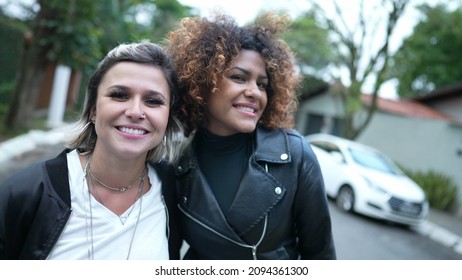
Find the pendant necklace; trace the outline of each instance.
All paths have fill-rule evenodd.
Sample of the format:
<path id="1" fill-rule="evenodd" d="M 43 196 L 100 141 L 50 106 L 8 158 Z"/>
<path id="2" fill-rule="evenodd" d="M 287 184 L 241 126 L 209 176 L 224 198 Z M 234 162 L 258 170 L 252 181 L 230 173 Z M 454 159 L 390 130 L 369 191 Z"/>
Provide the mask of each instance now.
<path id="1" fill-rule="evenodd" d="M 87 162 L 88 168 L 88 174 L 96 181 L 101 185 L 106 188 L 111 190 L 120 192 L 124 192 L 130 189 L 136 181 L 144 179 L 146 168 L 143 169 L 143 171 L 139 177 L 133 182 L 129 185 L 125 187 L 115 188 L 117 187 L 112 187 L 106 184 L 96 177 L 92 172 L 90 167 L 91 155 L 90 155 Z"/>
<path id="2" fill-rule="evenodd" d="M 85 217 L 86 237 L 88 246 L 88 259 L 94 260 L 94 252 L 93 229 L 93 215 L 91 199 L 90 184 L 91 183 L 93 189 L 98 197 L 100 202 L 104 205 L 99 197 L 93 182 L 91 180 L 87 180 L 87 173 L 98 182 L 99 181 L 90 174 L 90 164 L 91 154 L 87 161 L 84 172 L 83 183 L 87 185 L 89 209 L 86 214 Z M 127 261 L 130 256 L 134 239 L 136 232 L 140 219 L 142 207 L 142 202 L 144 186 L 145 174 L 145 168 L 142 176 L 136 180 L 140 180 L 139 187 L 137 195 L 135 202 L 135 204 L 139 198 L 139 206 L 138 215 L 136 221 L 131 238 L 126 259 Z M 133 205 L 127 217 L 130 215 L 134 208 Z M 89 212 L 89 218 L 87 214 L 88 214 Z"/>

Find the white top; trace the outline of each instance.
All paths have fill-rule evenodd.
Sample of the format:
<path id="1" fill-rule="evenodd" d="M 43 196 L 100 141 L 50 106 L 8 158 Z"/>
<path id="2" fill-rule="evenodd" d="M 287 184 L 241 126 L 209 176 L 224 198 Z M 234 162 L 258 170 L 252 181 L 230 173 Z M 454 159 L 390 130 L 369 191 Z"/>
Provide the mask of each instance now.
<path id="1" fill-rule="evenodd" d="M 70 218 L 56 244 L 47 259 L 62 259 L 66 260 L 77 259 L 92 259 L 115 260 L 133 259 L 140 260 L 157 260 L 168 259 L 168 242 L 166 234 L 167 220 L 167 215 L 161 192 L 161 183 L 153 167 L 149 166 L 148 174 L 151 185 L 150 190 L 139 199 L 120 217 L 100 203 L 89 193 L 87 184 L 78 154 L 75 150 L 67 154 L 72 212 Z M 141 214 L 136 228 L 136 226 L 141 207 Z"/>

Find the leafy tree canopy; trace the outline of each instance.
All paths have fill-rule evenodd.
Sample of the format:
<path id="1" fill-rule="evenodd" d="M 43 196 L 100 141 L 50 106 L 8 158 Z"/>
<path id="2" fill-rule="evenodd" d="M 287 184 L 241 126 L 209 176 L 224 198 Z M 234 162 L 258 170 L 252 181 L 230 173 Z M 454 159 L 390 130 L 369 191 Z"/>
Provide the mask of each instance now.
<path id="1" fill-rule="evenodd" d="M 391 71 L 392 75 L 399 80 L 398 92 L 401 97 L 410 97 L 418 95 L 423 95 L 433 90 L 462 81 L 462 71 L 460 71 L 460 51 L 462 48 L 462 7 L 450 12 L 445 4 L 440 4 L 432 7 L 426 4 L 418 7 L 424 18 L 417 24 L 412 35 L 403 41 L 402 47 L 398 50 L 393 59 L 394 62 Z"/>
<path id="2" fill-rule="evenodd" d="M 309 69 L 316 70 L 316 72 L 311 71 L 311 74 L 315 74 L 318 70 L 325 69 L 332 60 L 332 48 L 331 43 L 329 40 L 329 30 L 321 27 L 320 23 L 317 22 L 315 16 L 314 11 L 309 11 L 304 14 L 296 18 L 296 19 L 291 26 L 291 30 L 284 37 L 285 40 L 296 54 L 298 64 L 303 67 L 301 67 L 302 72 L 310 72 Z"/>
<path id="3" fill-rule="evenodd" d="M 331 43 L 329 40 L 329 30 L 323 27 L 316 19 L 314 11 L 309 11 L 297 17 L 292 23 L 290 30 L 284 35 L 284 39 L 293 51 L 295 55 L 296 62 L 303 77 L 303 79 L 299 93 L 301 102 L 311 94 L 327 88 L 327 83 L 322 79 L 328 66 L 333 61 L 333 55 Z"/>
<path id="4" fill-rule="evenodd" d="M 48 65 L 59 64 L 67 65 L 76 70 L 81 70 L 85 73 L 91 72 L 105 53 L 119 43 L 148 39 L 155 41 L 160 40 L 179 18 L 188 15 L 190 8 L 179 4 L 177 0 L 71 0 L 67 1 L 57 0 L 36 0 L 28 9 L 24 7 L 24 11 L 29 11 L 23 18 L 8 16 L 3 7 L 0 11 L 0 21 L 5 24 L 14 25 L 23 30 L 25 39 L 15 88 L 11 95 L 13 97 L 5 123 L 6 127 L 11 130 L 26 127 L 33 117 L 41 87 Z"/>

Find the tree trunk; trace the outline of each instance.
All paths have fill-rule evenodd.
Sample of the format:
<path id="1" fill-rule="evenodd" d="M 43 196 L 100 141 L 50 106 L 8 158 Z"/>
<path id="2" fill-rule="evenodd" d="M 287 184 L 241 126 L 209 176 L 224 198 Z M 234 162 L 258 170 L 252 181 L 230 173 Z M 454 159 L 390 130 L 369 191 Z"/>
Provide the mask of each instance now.
<path id="1" fill-rule="evenodd" d="M 42 56 L 35 55 L 32 49 L 29 54 L 25 54 L 25 58 L 21 69 L 14 93 L 12 103 L 10 107 L 6 121 L 6 128 L 14 130 L 27 127 L 34 115 L 37 101 L 45 74 L 48 61 Z"/>
<path id="2" fill-rule="evenodd" d="M 34 22 L 31 33 L 31 37 L 26 36 L 20 64 L 20 69 L 18 74 L 18 78 L 10 108 L 6 120 L 5 126 L 11 130 L 16 130 L 22 128 L 26 128 L 29 124 L 34 115 L 43 80 L 45 76 L 46 69 L 49 62 L 46 55 L 49 47 L 41 45 L 40 38 L 46 38 L 55 31 L 53 28 L 49 28 L 45 23 L 48 19 L 52 19 L 55 16 L 52 9 L 47 9 L 46 5 L 41 5 L 41 8 Z"/>

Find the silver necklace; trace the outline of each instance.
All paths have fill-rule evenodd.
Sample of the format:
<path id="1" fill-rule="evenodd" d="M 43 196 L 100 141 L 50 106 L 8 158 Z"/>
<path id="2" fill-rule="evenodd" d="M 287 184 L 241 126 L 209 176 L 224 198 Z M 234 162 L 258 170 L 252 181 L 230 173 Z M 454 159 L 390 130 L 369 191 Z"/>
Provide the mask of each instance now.
<path id="1" fill-rule="evenodd" d="M 90 187 L 87 182 L 87 187 L 89 208 L 89 212 L 90 216 L 88 222 L 88 216 L 85 214 L 86 235 L 87 243 L 89 243 L 88 250 L 88 259 L 94 260 L 94 253 L 93 230 L 93 218 L 92 211 L 91 196 Z M 139 222 L 141 214 L 143 193 L 144 187 L 144 175 L 140 180 L 139 188 L 135 204 L 138 199 L 140 200 L 139 209 L 137 218 L 129 246 L 127 255 L 126 260 L 128 260 L 130 256 L 134 239 Z M 85 183 L 89 169 L 90 156 L 85 166 L 83 182 L 85 185 Z M 93 182 L 91 187 L 95 188 Z M 98 198 L 100 196 L 97 194 Z M 133 208 L 132 209 L 129 214 L 129 216 Z"/>
<path id="2" fill-rule="evenodd" d="M 125 187 L 115 188 L 117 187 L 112 187 L 106 184 L 96 177 L 92 172 L 90 167 L 91 155 L 90 155 L 87 161 L 87 165 L 88 173 L 91 177 L 101 185 L 106 188 L 111 190 L 120 192 L 124 192 L 131 188 L 135 182 L 143 180 L 145 176 L 146 172 L 146 168 L 143 169 L 143 171 L 139 177 L 129 185 Z"/>
<path id="3" fill-rule="evenodd" d="M 105 204 L 101 198 L 97 189 L 94 184 L 94 183 L 91 179 L 87 180 L 90 181 L 91 185 L 97 200 L 98 201 L 107 208 Z M 135 208 L 133 204 L 130 208 L 130 210 L 126 216 L 119 216 L 119 219 L 122 224 L 123 225 L 124 225 L 126 221 L 133 211 L 134 207 Z M 135 204 L 137 200 L 141 198 L 143 188 L 141 188 L 141 184 L 140 187 L 138 189 L 137 194 L 135 198 L 134 202 Z M 144 180 L 144 177 L 141 179 Z M 144 185 L 141 181 L 140 183 L 141 183 Z"/>

